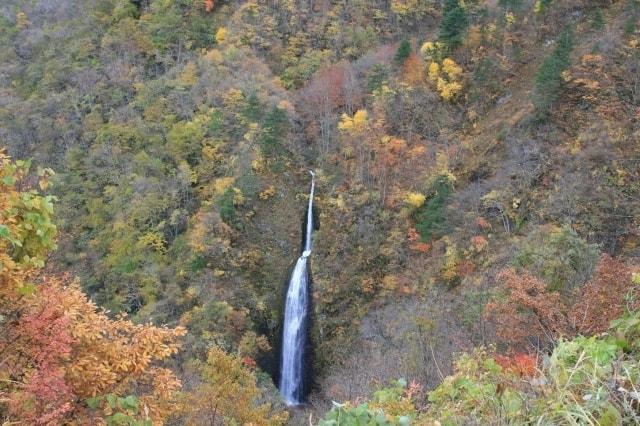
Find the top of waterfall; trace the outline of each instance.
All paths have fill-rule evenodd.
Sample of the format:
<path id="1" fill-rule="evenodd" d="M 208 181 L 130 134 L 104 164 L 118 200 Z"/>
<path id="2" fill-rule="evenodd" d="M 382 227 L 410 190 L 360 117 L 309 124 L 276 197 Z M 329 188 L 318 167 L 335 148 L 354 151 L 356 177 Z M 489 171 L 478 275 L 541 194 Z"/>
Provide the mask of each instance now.
<path id="1" fill-rule="evenodd" d="M 313 170 L 309 170 L 309 173 L 313 176 L 311 177 L 315 177 L 315 172 Z"/>

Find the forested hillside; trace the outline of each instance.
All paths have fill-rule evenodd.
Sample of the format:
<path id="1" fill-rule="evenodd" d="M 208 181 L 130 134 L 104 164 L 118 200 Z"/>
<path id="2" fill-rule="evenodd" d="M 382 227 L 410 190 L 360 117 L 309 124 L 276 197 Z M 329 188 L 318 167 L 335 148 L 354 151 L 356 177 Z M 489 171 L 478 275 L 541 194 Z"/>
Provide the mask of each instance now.
<path id="1" fill-rule="evenodd" d="M 2 0 L 0 7 L 0 415 L 3 424 L 216 425 L 296 425 L 639 424 L 640 410 L 640 1 L 628 0 Z M 310 390 L 303 407 L 287 407 L 278 393 L 284 298 L 291 269 L 301 251 L 310 169 L 316 172 L 314 251 L 311 255 Z"/>

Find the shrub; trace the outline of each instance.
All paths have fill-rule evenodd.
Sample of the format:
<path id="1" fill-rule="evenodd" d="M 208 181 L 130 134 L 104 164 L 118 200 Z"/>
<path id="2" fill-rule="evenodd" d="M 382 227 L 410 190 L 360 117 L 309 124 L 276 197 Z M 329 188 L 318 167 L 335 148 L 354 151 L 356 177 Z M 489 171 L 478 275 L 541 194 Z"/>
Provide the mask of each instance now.
<path id="1" fill-rule="evenodd" d="M 558 98 L 563 81 L 562 74 L 570 65 L 570 57 L 573 47 L 573 32 L 571 27 L 567 27 L 559 36 L 554 49 L 552 53 L 544 59 L 536 75 L 534 88 L 533 99 L 534 104 L 538 118 L 543 118 L 548 115 L 552 106 Z"/>
<path id="2" fill-rule="evenodd" d="M 354 426 L 358 425 L 387 426 L 395 425 L 402 426 L 409 425 L 417 413 L 412 402 L 412 396 L 419 388 L 414 384 L 407 387 L 407 382 L 403 379 L 399 379 L 386 388 L 382 388 L 374 393 L 370 401 L 355 406 L 348 402 L 343 404 L 334 403 L 334 407 L 326 414 L 325 419 L 319 422 L 319 426 Z"/>
<path id="3" fill-rule="evenodd" d="M 463 354 L 454 362 L 454 373 L 443 381 L 429 396 L 430 405 L 425 414 L 418 418 L 418 424 L 433 424 L 436 420 L 441 424 L 594 424 L 604 425 L 637 424 L 639 419 L 637 409 L 637 382 L 640 369 L 638 346 L 630 346 L 630 342 L 637 342 L 640 322 L 640 312 L 630 312 L 612 323 L 610 334 L 596 337 L 582 337 L 559 341 L 548 360 L 536 368 L 533 357 L 518 354 L 511 360 L 501 356 L 492 355 L 489 351 L 480 349 L 470 354 Z M 523 371 L 527 376 L 534 375 L 531 380 L 521 380 Z"/>
<path id="4" fill-rule="evenodd" d="M 625 306 L 634 309 L 640 308 L 640 302 L 637 298 L 638 285 L 633 282 L 634 273 L 639 269 L 605 254 L 600 261 L 593 278 L 582 287 L 576 303 L 572 306 L 569 316 L 574 327 L 582 334 L 593 334 L 606 332 L 609 322 L 623 314 Z"/>
<path id="5" fill-rule="evenodd" d="M 498 276 L 508 293 L 506 300 L 489 302 L 485 308 L 485 315 L 495 323 L 497 336 L 500 340 L 509 344 L 531 343 L 536 344 L 547 341 L 553 341 L 558 335 L 566 335 L 570 333 L 569 323 L 565 315 L 566 307 L 562 302 L 557 292 L 549 292 L 545 287 L 544 283 L 527 273 L 518 274 L 513 268 L 502 270 Z"/>
<path id="6" fill-rule="evenodd" d="M 600 261 L 594 277 L 582 287 L 575 301 L 571 305 L 557 292 L 549 290 L 543 282 L 526 272 L 518 273 L 511 268 L 502 271 L 498 277 L 507 292 L 506 298 L 496 298 L 485 306 L 485 315 L 494 322 L 498 338 L 508 344 L 518 344 L 526 342 L 552 342 L 560 336 L 590 335 L 605 332 L 612 320 L 622 315 L 626 309 L 637 310 L 640 306 L 640 302 L 637 298 L 637 286 L 634 281 L 636 267 L 604 255 Z"/>
<path id="7" fill-rule="evenodd" d="M 544 281 L 548 290 L 567 292 L 586 281 L 591 275 L 598 259 L 598 246 L 585 242 L 571 227 L 565 226 L 560 228 L 552 226 L 543 226 L 528 236 L 517 253 L 513 262 L 515 266 L 526 269 Z"/>
<path id="8" fill-rule="evenodd" d="M 520 353 L 510 356 L 497 355 L 492 348 L 477 348 L 473 352 L 460 354 L 454 362 L 453 373 L 428 394 L 429 405 L 418 416 L 409 396 L 412 386 L 403 393 L 400 385 L 376 393 L 371 400 L 354 407 L 348 403 L 335 406 L 320 423 L 321 426 L 356 425 L 395 425 L 410 421 L 419 425 L 507 424 L 604 425 L 638 424 L 640 418 L 637 411 L 638 397 L 637 390 L 640 365 L 640 311 L 627 313 L 611 323 L 609 334 L 559 341 L 548 358 L 542 364 L 536 356 Z"/>

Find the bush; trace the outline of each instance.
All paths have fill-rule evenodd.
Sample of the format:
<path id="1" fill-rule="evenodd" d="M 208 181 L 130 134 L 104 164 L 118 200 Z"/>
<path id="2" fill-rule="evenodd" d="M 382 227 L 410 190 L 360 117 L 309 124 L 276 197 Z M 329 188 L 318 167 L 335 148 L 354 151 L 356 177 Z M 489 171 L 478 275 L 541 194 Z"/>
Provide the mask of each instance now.
<path id="1" fill-rule="evenodd" d="M 382 391 L 388 398 L 381 404 L 379 390 L 371 400 L 354 407 L 348 403 L 335 407 L 327 415 L 321 426 L 356 425 L 396 425 L 410 420 L 419 425 L 511 424 L 516 425 L 548 424 L 559 425 L 609 425 L 638 424 L 640 417 L 637 410 L 637 388 L 640 375 L 640 312 L 633 311 L 612 322 L 608 334 L 559 341 L 548 358 L 542 363 L 535 354 L 518 353 L 510 356 L 497 355 L 492 348 L 479 348 L 470 353 L 462 353 L 454 362 L 453 373 L 428 394 L 429 406 L 416 417 L 416 408 L 398 386 Z"/>
<path id="2" fill-rule="evenodd" d="M 573 47 L 573 32 L 571 27 L 567 27 L 559 36 L 554 49 L 552 53 L 544 59 L 536 75 L 533 96 L 533 101 L 538 118 L 545 118 L 549 113 L 551 108 L 558 98 L 563 81 L 562 74 L 570 65 L 570 57 Z"/>
<path id="3" fill-rule="evenodd" d="M 416 411 L 411 400 L 417 389 L 414 385 L 407 387 L 407 382 L 403 379 L 399 379 L 389 387 L 375 391 L 370 401 L 354 406 L 350 403 L 340 404 L 334 403 L 334 408 L 327 413 L 324 420 L 319 421 L 319 426 L 355 426 L 359 425 L 382 426 L 389 426 L 394 425 L 403 426 L 411 424 L 411 420 L 415 417 Z"/>
<path id="4" fill-rule="evenodd" d="M 574 230 L 567 226 L 559 228 L 552 226 L 543 226 L 529 235 L 516 255 L 513 262 L 515 266 L 526 269 L 544 281 L 549 291 L 556 291 L 567 292 L 588 280 L 591 276 L 598 259 L 599 251 L 596 245 L 586 243 Z"/>
<path id="5" fill-rule="evenodd" d="M 471 354 L 464 354 L 457 359 L 454 365 L 454 374 L 444 379 L 443 383 L 429 394 L 430 405 L 426 413 L 417 420 L 421 425 L 436 420 L 442 424 L 592 424 L 606 425 L 637 424 L 639 419 L 635 406 L 637 402 L 635 388 L 640 373 L 637 346 L 630 349 L 629 343 L 637 340 L 640 321 L 640 314 L 634 311 L 613 323 L 610 335 L 559 341 L 547 362 L 537 368 L 531 368 L 530 361 L 536 359 L 527 355 L 516 355 L 513 362 L 504 362 L 506 357 L 493 355 L 485 350 L 477 350 Z M 525 369 L 519 368 L 518 359 L 526 360 Z M 511 365 L 517 368 L 504 368 Z"/>

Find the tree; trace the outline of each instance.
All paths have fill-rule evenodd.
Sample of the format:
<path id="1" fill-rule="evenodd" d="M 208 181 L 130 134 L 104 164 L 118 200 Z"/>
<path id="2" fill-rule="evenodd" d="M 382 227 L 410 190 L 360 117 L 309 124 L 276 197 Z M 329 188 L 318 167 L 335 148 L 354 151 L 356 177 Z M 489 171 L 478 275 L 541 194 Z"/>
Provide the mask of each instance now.
<path id="1" fill-rule="evenodd" d="M 411 54 L 412 49 L 410 41 L 404 38 L 400 43 L 395 55 L 394 59 L 396 63 L 402 65 L 405 61 Z"/>
<path id="2" fill-rule="evenodd" d="M 226 353 L 218 347 L 214 347 L 209 350 L 206 363 L 195 362 L 192 366 L 204 380 L 190 392 L 185 394 L 180 412 L 186 424 L 214 425 L 239 424 L 250 424 L 258 426 L 284 425 L 289 415 L 283 411 L 273 412 L 269 404 L 260 404 L 258 401 L 262 391 L 257 387 L 255 375 L 237 358 Z"/>
<path id="3" fill-rule="evenodd" d="M 30 187 L 29 162 L 13 161 L 0 152 L 0 263 L 0 317 L 3 323 L 0 338 L 0 390 L 3 394 L 0 406 L 11 421 L 16 419 L 28 424 L 49 425 L 67 423 L 87 424 L 112 413 L 114 407 L 108 408 L 109 399 L 137 392 L 136 405 L 136 419 L 160 422 L 175 409 L 175 392 L 181 384 L 172 372 L 159 366 L 158 362 L 176 353 L 178 349 L 178 337 L 185 335 L 185 330 L 134 324 L 122 315 L 112 319 L 88 300 L 76 283 L 65 276 L 43 276 L 41 270 L 49 250 L 54 247 L 55 227 L 51 222 L 53 198 L 41 195 Z M 39 170 L 39 186 L 46 189 L 51 171 Z"/>
<path id="4" fill-rule="evenodd" d="M 409 84 L 414 86 L 418 85 L 422 83 L 424 79 L 424 68 L 423 61 L 415 54 L 411 54 L 404 60 L 403 69 L 403 79 Z"/>
<path id="5" fill-rule="evenodd" d="M 415 226 L 424 242 L 439 238 L 445 233 L 447 228 L 446 215 L 446 207 L 448 203 L 448 199 L 453 189 L 452 184 L 446 176 L 441 176 L 436 181 L 433 188 L 433 195 L 418 209 L 414 213 L 414 217 L 416 222 Z"/>
<path id="6" fill-rule="evenodd" d="M 467 13 L 458 0 L 446 0 L 443 10 L 443 18 L 439 32 L 439 40 L 450 50 L 457 48 L 462 44 L 464 35 L 468 26 L 468 17 Z"/>
<path id="7" fill-rule="evenodd" d="M 537 72 L 534 86 L 533 101 L 538 117 L 543 118 L 549 114 L 551 108 L 558 98 L 563 81 L 562 74 L 570 65 L 570 56 L 573 49 L 573 31 L 571 26 L 565 28 L 556 41 L 556 45 L 552 53 L 544 59 Z"/>
<path id="8" fill-rule="evenodd" d="M 259 146 L 262 153 L 267 159 L 277 159 L 277 156 L 283 154 L 283 148 L 281 138 L 286 133 L 289 122 L 286 111 L 274 105 L 265 117 L 262 125 L 263 129 L 259 139 Z"/>

